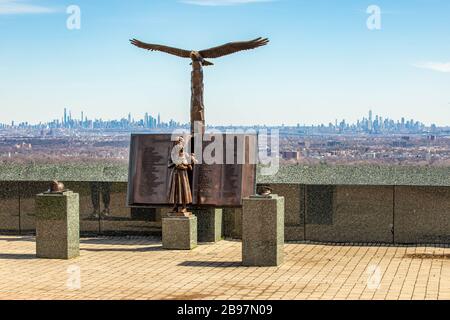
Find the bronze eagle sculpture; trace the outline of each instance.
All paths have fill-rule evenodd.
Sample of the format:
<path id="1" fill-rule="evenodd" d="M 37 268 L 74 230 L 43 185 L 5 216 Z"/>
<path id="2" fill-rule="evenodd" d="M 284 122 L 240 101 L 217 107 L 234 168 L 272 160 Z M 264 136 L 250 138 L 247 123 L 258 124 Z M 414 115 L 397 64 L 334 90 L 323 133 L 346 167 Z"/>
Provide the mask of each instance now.
<path id="1" fill-rule="evenodd" d="M 203 82 L 203 66 L 209 66 L 214 64 L 205 59 L 213 59 L 228 55 L 241 51 L 254 49 L 269 44 L 269 39 L 260 37 L 249 41 L 231 42 L 223 45 L 200 51 L 190 50 L 186 50 L 162 45 L 145 43 L 135 39 L 130 40 L 131 44 L 143 49 L 151 51 L 158 51 L 163 52 L 183 58 L 191 58 L 193 70 L 191 76 L 191 133 L 204 133 L 205 127 L 205 122 L 203 96 L 204 87 Z"/>

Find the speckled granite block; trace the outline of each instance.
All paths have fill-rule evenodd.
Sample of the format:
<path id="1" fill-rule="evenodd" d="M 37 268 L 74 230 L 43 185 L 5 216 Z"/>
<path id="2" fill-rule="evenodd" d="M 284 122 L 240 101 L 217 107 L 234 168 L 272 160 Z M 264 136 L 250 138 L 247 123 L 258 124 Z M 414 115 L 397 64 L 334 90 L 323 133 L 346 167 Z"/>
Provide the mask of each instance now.
<path id="1" fill-rule="evenodd" d="M 19 205 L 19 198 L 18 182 L 0 182 L 0 231 L 9 233 L 10 232 L 16 233 L 20 230 Z"/>
<path id="2" fill-rule="evenodd" d="M 450 188 L 434 187 L 425 187 L 397 186 L 395 189 L 394 242 L 400 244 L 423 243 L 429 243 L 433 244 L 440 243 L 450 244 Z"/>
<path id="3" fill-rule="evenodd" d="M 393 239 L 392 231 L 393 219 L 393 188 L 388 186 L 307 186 L 306 235 L 306 240 L 329 242 L 363 242 L 392 243 Z"/>
<path id="4" fill-rule="evenodd" d="M 168 217 L 162 219 L 162 243 L 164 249 L 175 250 L 191 250 L 197 246 L 197 216 L 192 216 L 190 217 Z"/>
<path id="5" fill-rule="evenodd" d="M 386 186 L 399 185 L 432 186 L 450 186 L 450 166 L 436 166 L 370 165 L 328 165 L 281 165 L 278 171 L 275 175 L 265 176 L 261 175 L 258 170 L 257 182 L 266 184 L 269 183 L 295 183 L 307 185 L 364 185 L 375 186 L 382 185 Z"/>
<path id="6" fill-rule="evenodd" d="M 242 228 L 242 257 L 243 265 L 248 266 L 277 266 L 283 263 L 284 231 L 284 207 L 285 201 L 283 196 L 272 195 L 272 198 L 244 198 L 243 203 Z"/>
<path id="7" fill-rule="evenodd" d="M 172 210 L 172 208 L 164 207 L 160 207 L 162 208 L 156 208 L 156 214 L 155 221 L 158 222 L 162 222 L 162 219 L 168 217 L 169 217 L 169 215 Z"/>
<path id="8" fill-rule="evenodd" d="M 233 210 L 229 208 L 224 208 L 223 211 L 222 217 L 222 221 L 223 237 L 226 238 L 232 238 L 232 232 L 234 228 L 234 217 Z"/>
<path id="9" fill-rule="evenodd" d="M 223 208 L 223 224 L 224 236 L 235 239 L 242 239 L 242 208 Z"/>
<path id="10" fill-rule="evenodd" d="M 198 222 L 198 242 L 217 242 L 222 240 L 222 217 L 223 213 L 222 209 L 214 208 L 208 208 L 204 209 L 196 209 L 192 212 L 196 215 Z"/>
<path id="11" fill-rule="evenodd" d="M 305 240 L 304 235 L 305 213 L 305 186 L 297 184 L 270 184 L 274 194 L 285 197 L 285 241 L 301 241 Z"/>
<path id="12" fill-rule="evenodd" d="M 236 239 L 242 239 L 242 221 L 243 209 L 241 208 L 235 208 L 234 211 L 234 228 L 232 234 L 233 238 Z"/>
<path id="13" fill-rule="evenodd" d="M 35 232 L 36 228 L 36 207 L 35 209 L 36 201 L 36 195 L 48 189 L 51 181 L 32 181 L 28 182 L 19 182 L 20 195 L 20 199 L 19 203 L 20 209 L 20 230 L 22 234 L 31 233 Z"/>
<path id="14" fill-rule="evenodd" d="M 398 185 L 433 186 L 450 186 L 450 166 L 376 165 L 296 165 L 282 165 L 275 175 L 266 176 L 260 175 L 260 166 L 258 166 L 257 183 L 285 183 L 309 185 L 383 185 L 387 186 Z M 86 181 L 128 182 L 128 163 L 119 164 L 107 163 L 83 163 L 63 164 L 59 163 L 45 164 L 30 164 L 4 163 L 0 172 L 0 181 L 50 181 L 54 179 L 61 181 Z"/>
<path id="15" fill-rule="evenodd" d="M 79 256 L 79 194 L 68 191 L 61 194 L 37 194 L 36 199 L 36 254 L 38 258 L 61 259 L 70 259 Z"/>

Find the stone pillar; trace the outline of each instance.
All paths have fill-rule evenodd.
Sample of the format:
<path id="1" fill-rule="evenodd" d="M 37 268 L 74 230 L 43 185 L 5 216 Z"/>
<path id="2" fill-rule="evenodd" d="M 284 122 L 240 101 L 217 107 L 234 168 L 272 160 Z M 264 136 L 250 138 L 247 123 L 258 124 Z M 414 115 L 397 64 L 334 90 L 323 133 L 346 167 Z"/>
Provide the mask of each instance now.
<path id="1" fill-rule="evenodd" d="M 59 259 L 71 259 L 79 256 L 79 195 L 70 191 L 56 193 L 50 193 L 38 194 L 36 197 L 36 254 L 38 258 Z"/>
<path id="2" fill-rule="evenodd" d="M 284 198 L 276 195 L 271 195 L 270 198 L 257 197 L 245 198 L 243 201 L 242 229 L 242 260 L 244 266 L 279 266 L 283 261 L 284 231 Z"/>
<path id="3" fill-rule="evenodd" d="M 241 208 L 235 208 L 234 211 L 234 228 L 232 233 L 232 237 L 235 239 L 242 239 L 242 221 L 243 209 Z"/>
<path id="4" fill-rule="evenodd" d="M 223 208 L 223 233 L 224 237 L 236 239 L 242 239 L 242 208 Z"/>
<path id="5" fill-rule="evenodd" d="M 232 238 L 232 234 L 234 227 L 234 218 L 233 209 L 229 208 L 224 208 L 223 211 L 222 219 L 222 223 L 223 237 L 226 238 Z"/>
<path id="6" fill-rule="evenodd" d="M 164 249 L 175 250 L 191 250 L 197 246 L 197 217 L 192 215 L 188 217 L 179 217 L 175 216 L 167 217 L 162 219 L 162 243 Z"/>
<path id="7" fill-rule="evenodd" d="M 214 208 L 208 208 L 204 209 L 195 209 L 194 212 L 198 220 L 198 242 L 217 242 L 222 240 L 222 217 L 223 213 L 222 209 Z"/>

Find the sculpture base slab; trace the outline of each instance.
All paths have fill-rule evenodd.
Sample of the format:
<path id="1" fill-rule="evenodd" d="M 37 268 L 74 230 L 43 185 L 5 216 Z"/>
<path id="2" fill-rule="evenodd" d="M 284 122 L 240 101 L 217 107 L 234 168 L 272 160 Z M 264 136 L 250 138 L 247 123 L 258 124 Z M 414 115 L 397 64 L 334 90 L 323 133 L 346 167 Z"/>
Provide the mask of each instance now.
<path id="1" fill-rule="evenodd" d="M 271 195 L 271 198 L 244 198 L 243 203 L 242 228 L 242 260 L 244 266 L 278 266 L 283 263 L 284 231 L 284 198 L 276 195 Z"/>
<path id="2" fill-rule="evenodd" d="M 191 212 L 169 212 L 168 215 L 168 217 L 188 217 L 188 218 L 193 216 L 193 213 Z"/>
<path id="3" fill-rule="evenodd" d="M 191 250 L 197 246 L 197 217 L 191 214 L 191 216 L 185 217 L 168 217 L 162 219 L 162 243 L 164 249 L 173 250 Z"/>

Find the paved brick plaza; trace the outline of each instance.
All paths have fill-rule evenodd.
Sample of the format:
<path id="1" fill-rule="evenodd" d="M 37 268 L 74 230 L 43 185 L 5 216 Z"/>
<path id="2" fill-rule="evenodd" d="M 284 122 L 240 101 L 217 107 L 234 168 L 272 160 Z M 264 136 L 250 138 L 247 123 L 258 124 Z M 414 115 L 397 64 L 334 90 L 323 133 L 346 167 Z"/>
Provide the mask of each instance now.
<path id="1" fill-rule="evenodd" d="M 103 238 L 81 239 L 81 257 L 71 261 L 35 259 L 35 237 L 0 236 L 0 299 L 412 299 L 450 299 L 450 248 L 439 247 L 347 246 L 341 245 L 285 244 L 285 263 L 279 267 L 249 268 L 240 266 L 241 252 L 241 243 L 237 241 L 222 241 L 218 244 L 202 245 L 190 252 L 162 250 L 159 240 L 148 238 Z"/>

